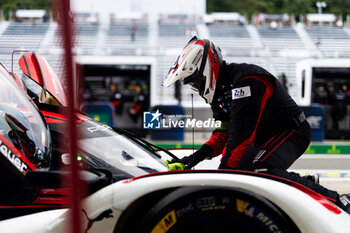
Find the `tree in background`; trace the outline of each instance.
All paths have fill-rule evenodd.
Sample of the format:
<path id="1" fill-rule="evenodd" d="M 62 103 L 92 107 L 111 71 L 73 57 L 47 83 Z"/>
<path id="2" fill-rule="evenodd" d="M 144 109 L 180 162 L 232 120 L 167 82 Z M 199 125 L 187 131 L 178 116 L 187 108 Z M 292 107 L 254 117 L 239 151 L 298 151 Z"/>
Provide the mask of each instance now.
<path id="1" fill-rule="evenodd" d="M 317 13 L 316 1 L 325 1 L 327 5 L 323 12 L 326 13 L 340 14 L 344 17 L 350 13 L 350 0 L 243 0 L 207 0 L 207 13 L 216 12 L 237 12 L 248 15 L 249 19 L 252 14 L 257 13 L 279 14 L 288 13 L 297 16 L 301 14 Z M 6 19 L 8 19 L 9 12 L 19 9 L 43 9 L 49 11 L 51 8 L 51 0 L 0 0 L 0 8 L 3 12 Z"/>
<path id="2" fill-rule="evenodd" d="M 284 13 L 293 14 L 297 16 L 301 14 L 316 13 L 318 12 L 316 5 L 317 0 L 244 0 L 246 1 L 238 0 L 207 0 L 207 13 L 216 12 L 237 12 L 248 15 L 249 19 L 253 13 L 283 14 Z M 327 7 L 322 11 L 325 13 L 341 14 L 344 17 L 350 13 L 350 1 L 346 0 L 323 0 L 327 3 Z"/>
<path id="3" fill-rule="evenodd" d="M 3 12 L 5 19 L 8 19 L 9 17 L 9 12 L 11 11 L 15 11 L 19 9 L 43 9 L 49 11 L 51 8 L 51 1 L 49 0 L 0 0 L 0 8 Z"/>

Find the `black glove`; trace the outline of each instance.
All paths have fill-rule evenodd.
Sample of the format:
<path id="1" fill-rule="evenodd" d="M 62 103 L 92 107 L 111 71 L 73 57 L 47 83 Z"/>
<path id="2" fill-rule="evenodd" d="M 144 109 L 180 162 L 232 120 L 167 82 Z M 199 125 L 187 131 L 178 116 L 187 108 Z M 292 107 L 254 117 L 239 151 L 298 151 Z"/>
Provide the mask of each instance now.
<path id="1" fill-rule="evenodd" d="M 183 158 L 178 161 L 186 166 L 186 169 L 189 169 L 197 165 L 197 164 L 205 159 L 211 159 L 213 156 L 213 151 L 211 147 L 207 145 L 202 145 L 202 147 L 194 153 L 192 155 L 183 157 Z"/>

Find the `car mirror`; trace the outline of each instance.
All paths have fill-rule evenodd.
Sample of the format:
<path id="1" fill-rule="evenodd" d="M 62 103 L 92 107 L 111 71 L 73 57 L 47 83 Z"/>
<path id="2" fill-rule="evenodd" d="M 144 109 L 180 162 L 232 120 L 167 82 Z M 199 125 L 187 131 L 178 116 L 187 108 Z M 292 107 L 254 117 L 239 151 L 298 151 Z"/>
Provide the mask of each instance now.
<path id="1" fill-rule="evenodd" d="M 69 175 L 70 177 L 69 171 L 41 169 L 37 169 L 28 172 L 26 176 L 26 186 L 33 188 L 68 188 Z M 101 170 L 80 170 L 80 180 L 87 185 L 88 188 L 87 193 L 90 194 L 112 183 L 112 176 L 109 171 Z"/>
<path id="2" fill-rule="evenodd" d="M 57 188 L 61 187 L 61 180 L 62 172 L 59 170 L 35 169 L 37 170 L 32 170 L 27 173 L 25 182 L 26 186 L 33 188 Z"/>

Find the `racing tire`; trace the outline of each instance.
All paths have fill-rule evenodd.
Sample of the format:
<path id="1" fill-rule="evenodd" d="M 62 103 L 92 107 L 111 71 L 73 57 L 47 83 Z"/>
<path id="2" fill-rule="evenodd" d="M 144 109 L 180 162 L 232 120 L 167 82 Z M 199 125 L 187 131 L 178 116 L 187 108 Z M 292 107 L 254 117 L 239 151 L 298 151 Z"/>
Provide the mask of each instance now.
<path id="1" fill-rule="evenodd" d="M 195 186 L 193 187 L 184 187 L 171 192 L 154 205 L 140 222 L 137 232 L 142 233 L 216 233 L 249 233 L 253 232 L 266 233 L 276 233 L 280 232 L 287 233 L 301 233 L 291 219 L 282 211 L 276 206 L 264 198 L 251 192 L 242 189 L 219 187 L 205 187 Z"/>

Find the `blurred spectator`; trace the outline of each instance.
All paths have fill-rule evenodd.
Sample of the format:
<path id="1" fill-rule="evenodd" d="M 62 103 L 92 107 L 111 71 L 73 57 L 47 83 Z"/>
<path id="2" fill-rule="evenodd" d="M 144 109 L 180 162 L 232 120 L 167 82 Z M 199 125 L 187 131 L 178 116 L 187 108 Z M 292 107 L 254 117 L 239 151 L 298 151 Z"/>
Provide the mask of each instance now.
<path id="1" fill-rule="evenodd" d="M 47 13 L 45 13 L 42 18 L 43 23 L 44 22 L 48 22 L 48 20 L 49 18 Z"/>
<path id="2" fill-rule="evenodd" d="M 342 87 L 342 88 L 347 94 L 347 104 L 349 104 L 350 102 L 350 89 L 349 89 L 347 84 L 343 84 Z"/>
<path id="3" fill-rule="evenodd" d="M 138 119 L 142 116 L 142 112 L 146 110 L 146 98 L 142 90 L 141 86 L 138 85 L 135 87 L 136 95 L 134 99 L 134 102 L 132 106 L 129 110 L 129 115 L 134 122 L 137 123 Z"/>
<path id="4" fill-rule="evenodd" d="M 315 46 L 320 46 L 321 44 L 321 40 L 322 39 L 318 38 L 315 44 L 317 45 Z"/>
<path id="5" fill-rule="evenodd" d="M 311 27 L 311 22 L 309 21 L 307 21 L 307 30 L 310 31 L 312 26 Z"/>
<path id="6" fill-rule="evenodd" d="M 278 27 L 278 25 L 276 21 L 274 20 L 272 21 L 271 21 L 270 25 L 271 29 L 276 30 Z"/>
<path id="7" fill-rule="evenodd" d="M 331 93 L 331 104 L 332 106 L 331 113 L 333 124 L 332 128 L 337 130 L 338 128 L 339 130 L 339 121 L 343 120 L 346 117 L 347 113 L 347 95 L 346 90 L 344 90 L 342 86 L 339 85 L 335 90 L 335 91 Z"/>
<path id="8" fill-rule="evenodd" d="M 191 37 L 196 36 L 196 34 L 197 34 L 195 29 L 193 28 L 187 28 L 186 31 L 186 36 L 193 38 Z"/>
<path id="9" fill-rule="evenodd" d="M 263 24 L 265 21 L 265 15 L 262 13 L 260 13 L 258 19 L 259 25 Z"/>
<path id="10" fill-rule="evenodd" d="M 181 89 L 182 91 L 182 86 L 181 82 L 176 82 L 175 85 L 175 92 L 174 97 L 178 100 L 178 104 L 181 104 L 182 98 L 182 94 L 180 93 L 182 93 Z"/>
<path id="11" fill-rule="evenodd" d="M 251 17 L 253 17 L 252 20 L 254 24 L 258 26 L 259 25 L 260 25 L 259 19 L 259 15 L 257 14 L 255 14 Z"/>
<path id="12" fill-rule="evenodd" d="M 97 25 L 98 20 L 96 16 L 92 15 L 91 14 L 88 18 L 87 16 L 86 22 L 90 25 Z"/>
<path id="13" fill-rule="evenodd" d="M 327 103 L 327 99 L 328 99 L 326 90 L 325 86 L 319 86 L 315 89 L 317 90 L 312 94 L 314 94 L 313 101 L 314 103 L 318 103 L 322 105 L 326 104 Z"/>
<path id="14" fill-rule="evenodd" d="M 336 22 L 336 27 L 341 28 L 343 27 L 343 23 L 341 19 L 338 19 Z"/>
<path id="15" fill-rule="evenodd" d="M 240 15 L 239 18 L 239 25 L 244 25 L 246 22 L 246 20 L 244 16 Z"/>
<path id="16" fill-rule="evenodd" d="M 93 96 L 90 85 L 88 84 L 87 83 L 83 93 L 83 100 L 86 101 L 91 101 L 93 100 Z M 29 89 L 28 90 L 29 92 Z"/>
<path id="17" fill-rule="evenodd" d="M 138 27 L 137 26 L 136 22 L 134 22 L 130 30 L 130 35 L 131 41 L 135 41 L 136 33 Z"/>
<path id="18" fill-rule="evenodd" d="M 121 93 L 118 89 L 117 85 L 115 83 L 111 83 L 110 86 L 110 90 L 112 95 L 111 96 L 110 101 L 113 106 L 114 106 L 115 112 L 117 115 L 121 115 L 123 111 L 123 107 L 124 103 L 123 97 Z"/>
<path id="19" fill-rule="evenodd" d="M 286 73 L 282 73 L 278 78 L 282 84 L 284 88 L 288 91 L 289 83 L 287 78 L 285 74 Z"/>

